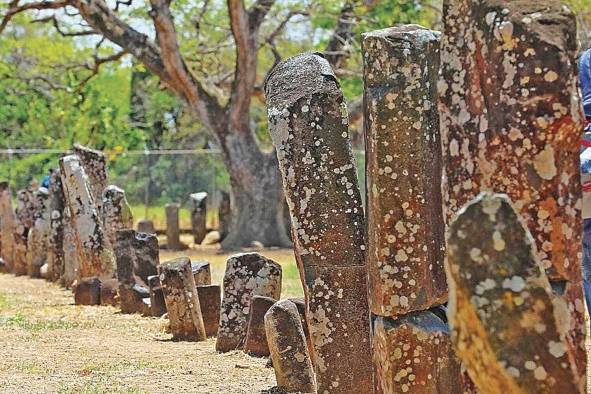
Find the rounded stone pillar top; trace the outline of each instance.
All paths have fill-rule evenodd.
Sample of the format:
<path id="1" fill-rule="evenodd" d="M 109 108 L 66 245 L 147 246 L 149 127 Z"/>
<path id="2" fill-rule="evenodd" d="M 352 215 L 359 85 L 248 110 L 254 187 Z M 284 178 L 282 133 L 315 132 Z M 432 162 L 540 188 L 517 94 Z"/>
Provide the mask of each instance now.
<path id="1" fill-rule="evenodd" d="M 208 194 L 207 192 L 199 192 L 195 193 L 191 193 L 190 196 L 189 195 L 191 201 L 196 202 L 197 204 L 201 202 L 203 200 L 207 198 Z"/>
<path id="2" fill-rule="evenodd" d="M 159 270 L 161 273 L 165 271 L 172 272 L 178 272 L 183 270 L 186 266 L 191 264 L 190 257 L 183 256 L 164 262 L 159 266 Z"/>
<path id="3" fill-rule="evenodd" d="M 180 204 L 178 203 L 168 203 L 166 204 L 165 205 L 165 209 L 178 209 L 180 208 Z"/>
<path id="4" fill-rule="evenodd" d="M 119 187 L 115 185 L 110 185 L 104 189 L 103 194 L 103 198 L 106 199 L 115 200 L 119 199 L 119 200 L 125 197 L 125 193 L 124 190 Z"/>
<path id="5" fill-rule="evenodd" d="M 289 105 L 304 97 L 321 92 L 333 92 L 338 93 L 338 83 L 335 75 L 329 63 L 321 54 L 309 52 L 289 58 L 278 64 L 271 71 L 266 79 L 264 87 L 267 105 L 270 110 L 273 107 L 281 107 Z"/>

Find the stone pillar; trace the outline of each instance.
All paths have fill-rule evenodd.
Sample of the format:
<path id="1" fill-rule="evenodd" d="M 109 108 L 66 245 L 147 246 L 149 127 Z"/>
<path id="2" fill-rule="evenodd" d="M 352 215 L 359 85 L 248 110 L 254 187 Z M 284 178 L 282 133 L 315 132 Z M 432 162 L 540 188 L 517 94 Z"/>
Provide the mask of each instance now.
<path id="1" fill-rule="evenodd" d="M 53 169 L 50 171 L 49 198 L 50 231 L 48 239 L 48 278 L 52 281 L 58 281 L 64 273 L 65 267 L 64 244 L 64 220 L 65 198 L 62 186 L 60 173 L 58 169 Z"/>
<path id="2" fill-rule="evenodd" d="M 6 265 L 6 270 L 9 272 L 13 272 L 13 267 L 15 247 L 15 237 L 17 222 L 12 203 L 12 197 L 10 188 L 8 182 L 0 182 L 0 255 Z"/>
<path id="3" fill-rule="evenodd" d="M 154 234 L 155 232 L 154 224 L 151 220 L 145 219 L 143 219 L 138 222 L 137 227 L 137 231 L 140 232 Z"/>
<path id="4" fill-rule="evenodd" d="M 94 198 L 89 187 L 88 178 L 77 156 L 69 155 L 60 159 L 60 164 L 62 183 L 74 231 L 79 263 L 78 277 L 98 276 L 100 278 L 110 278 L 113 274 L 115 263 L 113 252 L 108 246 L 98 213 Z"/>
<path id="5" fill-rule="evenodd" d="M 220 200 L 218 210 L 218 230 L 220 237 L 220 241 L 224 239 L 228 234 L 230 230 L 231 222 L 232 218 L 231 205 L 231 198 L 229 193 L 221 190 L 220 196 Z"/>
<path id="6" fill-rule="evenodd" d="M 278 387 L 287 392 L 317 393 L 313 367 L 309 356 L 305 338 L 298 311 L 295 305 L 290 300 L 282 300 L 273 305 L 265 315 L 265 329 L 269 344 L 269 348 Z M 338 384 L 333 387 L 338 390 Z M 361 393 L 363 391 L 353 391 Z"/>
<path id="7" fill-rule="evenodd" d="M 243 253 L 233 255 L 228 258 L 223 283 L 223 294 L 216 347 L 216 351 L 225 352 L 237 349 L 243 344 L 246 334 L 252 297 L 258 295 L 279 299 L 281 292 L 281 286 L 282 270 L 279 264 L 256 253 Z"/>
<path id="8" fill-rule="evenodd" d="M 29 231 L 27 241 L 27 273 L 31 278 L 41 278 L 41 267 L 46 264 L 47 260 L 49 247 L 48 242 L 50 223 L 48 206 L 48 191 L 45 187 L 41 187 L 34 191 L 33 197 L 35 200 L 36 211 L 35 212 L 33 225 Z"/>
<path id="9" fill-rule="evenodd" d="M 464 363 L 473 381 L 482 393 L 522 392 L 527 393 L 583 393 L 586 376 L 580 374 L 576 367 L 576 356 L 564 340 L 568 327 L 568 311 L 565 304 L 553 301 L 550 284 L 539 262 L 531 236 L 506 195 L 496 195 L 485 193 L 467 205 L 450 225 L 448 232 L 447 271 L 450 288 L 449 317 L 452 330 L 452 339 L 456 353 Z"/>
<path id="10" fill-rule="evenodd" d="M 74 299 L 76 305 L 100 305 L 100 292 L 101 282 L 99 278 L 95 277 L 86 277 L 88 278 L 83 278 L 78 282 L 74 288 Z"/>
<path id="11" fill-rule="evenodd" d="M 205 329 L 206 335 L 209 337 L 216 336 L 218 331 L 221 303 L 221 287 L 218 285 L 198 285 L 196 286 L 199 299 L 200 307 Z"/>
<path id="12" fill-rule="evenodd" d="M 207 285 L 211 285 L 211 272 L 210 263 L 206 261 L 197 261 L 192 263 L 192 271 L 194 276 L 195 282 L 197 286 Z"/>
<path id="13" fill-rule="evenodd" d="M 252 300 L 244 349 L 245 352 L 251 355 L 262 357 L 270 356 L 269 349 L 265 332 L 264 317 L 268 310 L 274 305 L 277 300 L 269 297 L 258 296 L 254 296 Z"/>
<path id="14" fill-rule="evenodd" d="M 15 246 L 13 258 L 13 273 L 18 276 L 27 274 L 27 254 L 28 234 L 34 223 L 33 215 L 35 210 L 33 198 L 33 192 L 31 188 L 28 188 L 17 191 L 17 205 L 15 210 L 17 222 L 15 234 L 14 233 Z"/>
<path id="15" fill-rule="evenodd" d="M 164 293 L 167 311 L 173 338 L 178 339 L 201 341 L 207 339 L 200 307 L 199 299 L 196 288 L 189 258 L 185 257 L 181 257 L 164 263 L 158 267 L 162 289 Z"/>
<path id="16" fill-rule="evenodd" d="M 63 241 L 64 263 L 64 271 L 60 280 L 61 285 L 69 289 L 78 276 L 79 266 L 80 266 L 76 235 L 72 217 L 71 218 L 70 209 L 66 206 L 64 207 L 63 226 Z"/>
<path id="17" fill-rule="evenodd" d="M 270 74 L 265 85 L 270 131 L 277 154 L 283 179 L 284 190 L 291 213 L 294 248 L 308 306 L 308 321 L 314 347 L 315 369 L 319 392 L 372 392 L 372 373 L 369 328 L 369 312 L 367 296 L 367 270 L 365 264 L 365 233 L 363 211 L 348 131 L 348 118 L 342 93 L 328 62 L 319 55 L 308 53 L 287 60 L 277 65 Z"/>
<path id="18" fill-rule="evenodd" d="M 157 275 L 157 268 L 160 263 L 159 260 L 159 248 L 158 239 L 155 234 L 149 233 L 134 232 L 133 246 L 135 253 L 134 274 L 143 281 L 144 285 L 148 283 L 148 278 L 153 275 Z"/>
<path id="19" fill-rule="evenodd" d="M 115 249 L 116 235 L 116 231 L 124 229 L 133 229 L 133 216 L 129 205 L 126 199 L 124 190 L 114 185 L 110 185 L 103 191 L 102 198 L 102 215 L 103 227 L 110 244 Z"/>
<path id="20" fill-rule="evenodd" d="M 74 144 L 73 149 L 73 153 L 79 158 L 81 166 L 83 167 L 88 178 L 89 188 L 91 194 L 96 205 L 97 211 L 100 215 L 102 212 L 102 200 L 103 192 L 108 185 L 106 157 L 102 152 L 88 148 L 79 144 Z"/>
<path id="21" fill-rule="evenodd" d="M 165 208 L 166 218 L 166 225 L 167 247 L 168 250 L 181 250 L 182 248 L 180 240 L 179 208 L 180 208 L 179 204 L 172 203 L 170 204 L 166 204 Z"/>
<path id="22" fill-rule="evenodd" d="M 117 279 L 113 278 L 114 279 L 108 279 L 101 282 L 100 291 L 100 305 L 107 306 L 111 306 L 115 307 L 119 305 L 119 294 L 118 290 L 119 288 L 119 284 Z"/>
<path id="23" fill-rule="evenodd" d="M 200 244 L 206 236 L 207 232 L 206 226 L 207 206 L 207 193 L 205 192 L 196 193 L 190 194 L 190 200 L 191 218 L 192 228 L 194 239 L 194 244 Z"/>
<path id="24" fill-rule="evenodd" d="M 141 313 L 145 312 L 144 298 L 149 298 L 150 296 L 148 289 L 142 286 L 137 283 L 134 275 L 134 268 L 137 264 L 136 250 L 134 246 L 136 232 L 131 229 L 125 229 L 116 231 L 115 249 L 117 272 L 117 276 L 119 284 L 119 299 L 122 313 Z"/>
<path id="25" fill-rule="evenodd" d="M 148 281 L 150 296 L 151 315 L 155 317 L 160 317 L 166 313 L 166 308 L 164 296 L 161 285 L 160 280 L 158 275 L 154 275 L 149 277 L 148 276 Z"/>
<path id="26" fill-rule="evenodd" d="M 507 194 L 533 237 L 539 259 L 551 281 L 567 280 L 574 285 L 581 284 L 581 189 L 579 167 L 580 137 L 583 119 L 579 96 L 576 55 L 577 49 L 575 15 L 560 2 L 547 0 L 499 3 L 491 0 L 479 1 L 444 1 L 444 31 L 441 44 L 441 70 L 438 84 L 443 156 L 443 195 L 446 220 L 450 223 L 463 206 L 483 191 Z M 581 337 L 585 326 L 576 325 L 570 338 Z M 571 321 L 583 321 L 573 306 Z M 578 301 L 570 299 L 570 305 Z"/>

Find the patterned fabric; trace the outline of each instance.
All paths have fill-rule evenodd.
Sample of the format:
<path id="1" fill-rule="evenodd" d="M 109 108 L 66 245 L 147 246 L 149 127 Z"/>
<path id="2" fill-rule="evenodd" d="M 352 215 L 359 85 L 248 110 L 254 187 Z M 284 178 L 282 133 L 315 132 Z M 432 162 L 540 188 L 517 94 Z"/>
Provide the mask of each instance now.
<path id="1" fill-rule="evenodd" d="M 581 55 L 579 63 L 579 76 L 583 100 L 583 104 L 585 112 L 585 115 L 589 118 L 591 118 L 591 49 L 588 49 Z"/>

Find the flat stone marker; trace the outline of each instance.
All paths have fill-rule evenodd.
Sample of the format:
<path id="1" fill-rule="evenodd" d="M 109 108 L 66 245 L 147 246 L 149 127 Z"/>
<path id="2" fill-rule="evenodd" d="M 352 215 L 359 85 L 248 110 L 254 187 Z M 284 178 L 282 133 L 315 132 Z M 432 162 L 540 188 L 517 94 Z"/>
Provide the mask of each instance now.
<path id="1" fill-rule="evenodd" d="M 369 332 L 369 310 L 367 296 L 367 271 L 365 263 L 365 223 L 355 167 L 348 132 L 348 118 L 343 95 L 328 62 L 318 54 L 306 53 L 279 63 L 271 72 L 265 84 L 270 133 L 276 150 L 283 179 L 284 189 L 291 215 L 294 247 L 308 305 L 308 321 L 314 346 L 316 378 L 319 392 L 372 392 L 372 367 Z"/>
<path id="2" fill-rule="evenodd" d="M 191 220 L 192 228 L 194 239 L 194 244 L 201 244 L 207 233 L 206 225 L 207 205 L 207 192 L 191 193 L 190 198 Z"/>
<path id="3" fill-rule="evenodd" d="M 274 305 L 277 300 L 269 297 L 255 296 L 252 299 L 244 350 L 248 354 L 261 357 L 269 356 L 269 349 L 265 332 L 265 328 L 264 317 L 268 310 Z"/>
<path id="4" fill-rule="evenodd" d="M 70 213 L 70 219 L 73 225 L 78 255 L 78 277 L 85 277 L 95 276 L 106 279 L 113 277 L 115 265 L 114 255 L 105 238 L 105 233 L 102 227 L 97 208 L 94 198 L 89 187 L 89 180 L 77 156 L 69 155 L 60 159 L 60 167 L 63 187 Z"/>
<path id="5" fill-rule="evenodd" d="M 108 240 L 113 248 L 115 247 L 116 237 L 116 231 L 124 229 L 133 229 L 133 216 L 129 205 L 126 198 L 124 190 L 114 185 L 110 185 L 103 191 L 102 198 L 102 214 L 103 226 Z"/>
<path id="6" fill-rule="evenodd" d="M 413 24 L 371 32 L 363 35 L 365 102 L 368 253 L 369 287 L 371 312 L 381 316 L 398 316 L 413 311 L 424 310 L 447 301 L 447 289 L 444 266 L 444 226 L 441 198 L 441 147 L 436 87 L 439 64 L 439 33 Z"/>
<path id="7" fill-rule="evenodd" d="M 153 221 L 147 219 L 143 219 L 138 222 L 137 227 L 137 231 L 139 232 L 146 233 L 155 234 L 155 230 Z"/>
<path id="8" fill-rule="evenodd" d="M 172 250 L 182 250 L 182 245 L 180 241 L 180 235 L 179 212 L 180 207 L 179 204 L 174 203 L 165 205 L 166 222 L 167 249 Z"/>
<path id="9" fill-rule="evenodd" d="M 460 211 L 456 220 L 452 222 L 448 232 L 447 270 L 450 289 L 450 298 L 448 314 L 455 352 L 465 365 L 471 377 L 481 393 L 583 393 L 586 376 L 580 376 L 576 368 L 576 356 L 569 348 L 564 339 L 568 329 L 568 311 L 563 303 L 554 302 L 549 283 L 536 255 L 531 234 L 522 226 L 522 222 L 506 195 L 482 194 Z"/>
<path id="10" fill-rule="evenodd" d="M 151 315 L 155 317 L 160 317 L 166 313 L 166 308 L 164 296 L 161 285 L 160 280 L 158 275 L 155 275 L 148 277 L 148 281 L 150 296 L 150 303 Z M 207 325 L 206 330 L 207 332 Z"/>
<path id="11" fill-rule="evenodd" d="M 108 187 L 108 181 L 106 157 L 102 152 L 88 148 L 79 144 L 74 144 L 73 149 L 73 153 L 78 157 L 83 168 L 89 180 L 89 189 L 97 208 L 97 213 L 102 214 L 102 199 L 103 191 Z"/>
<path id="12" fill-rule="evenodd" d="M 375 369 L 375 393 L 464 393 L 460 360 L 455 355 L 452 347 L 447 324 L 430 310 L 410 313 L 395 319 L 381 316 L 375 317 L 373 321 L 373 353 Z"/>
<path id="13" fill-rule="evenodd" d="M 581 187 L 579 170 L 580 136 L 583 129 L 582 107 L 579 102 L 576 59 L 577 49 L 576 16 L 559 1 L 547 0 L 504 2 L 485 0 L 477 3 L 466 0 L 454 1 L 446 0 L 444 7 L 444 33 L 441 40 L 441 70 L 438 84 L 444 168 L 443 191 L 444 204 L 448 223 L 455 217 L 460 209 L 482 191 L 504 193 L 508 195 L 534 238 L 540 259 L 551 280 L 568 279 L 576 283 L 580 281 L 581 235 Z"/>
<path id="14" fill-rule="evenodd" d="M 207 337 L 217 336 L 219 325 L 219 321 L 221 305 L 221 287 L 218 285 L 198 285 L 196 286 L 199 299 L 201 312 Z"/>
<path id="15" fill-rule="evenodd" d="M 268 338 L 269 348 L 278 387 L 288 392 L 317 393 L 313 368 L 308 351 L 299 313 L 295 305 L 290 300 L 283 300 L 276 303 L 270 308 L 265 316 L 266 337 Z"/>
<path id="16" fill-rule="evenodd" d="M 210 263 L 206 261 L 197 261 L 192 263 L 192 269 L 196 285 L 199 286 L 207 285 L 211 285 L 211 272 Z"/>
<path id="17" fill-rule="evenodd" d="M 74 299 L 76 305 L 100 305 L 100 294 L 101 282 L 98 277 L 88 277 L 81 279 L 74 289 Z"/>
<path id="18" fill-rule="evenodd" d="M 206 339 L 206 334 L 200 307 L 199 299 L 196 288 L 189 258 L 185 257 L 181 257 L 164 263 L 158 267 L 162 289 L 164 294 L 167 311 L 173 338 L 180 340 L 189 340 L 202 341 Z"/>
<path id="19" fill-rule="evenodd" d="M 49 198 L 50 231 L 48 239 L 48 254 L 47 258 L 48 270 L 48 279 L 55 282 L 60 280 L 65 271 L 64 240 L 64 221 L 65 199 L 63 191 L 59 169 L 50 169 Z"/>
<path id="20" fill-rule="evenodd" d="M 12 194 L 8 182 L 0 182 L 0 254 L 6 265 L 6 269 L 9 273 L 13 271 L 13 264 L 15 245 L 15 239 L 14 239 L 17 223 L 16 218 L 12 204 Z"/>
<path id="21" fill-rule="evenodd" d="M 217 352 L 226 352 L 240 348 L 244 343 L 250 311 L 252 296 L 259 295 L 279 299 L 281 291 L 282 268 L 279 264 L 257 253 L 242 253 L 230 256 L 227 261 L 223 284 L 223 294 L 216 347 Z"/>

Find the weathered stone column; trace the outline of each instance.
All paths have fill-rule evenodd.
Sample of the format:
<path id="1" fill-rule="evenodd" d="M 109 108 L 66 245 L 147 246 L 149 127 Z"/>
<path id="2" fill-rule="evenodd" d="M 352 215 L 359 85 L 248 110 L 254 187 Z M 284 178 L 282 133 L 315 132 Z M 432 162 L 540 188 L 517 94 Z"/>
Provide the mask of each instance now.
<path id="1" fill-rule="evenodd" d="M 63 187 L 70 213 L 70 219 L 73 225 L 79 263 L 78 278 L 94 276 L 101 278 L 111 278 L 114 272 L 115 262 L 112 250 L 108 248 L 104 233 L 93 196 L 89 188 L 87 176 L 77 156 L 69 155 L 60 159 L 60 167 Z"/>
<path id="2" fill-rule="evenodd" d="M 180 238 L 179 208 L 180 208 L 178 203 L 165 204 L 166 223 L 167 249 L 172 250 L 178 250 L 182 249 Z"/>
<path id="3" fill-rule="evenodd" d="M 79 144 L 74 144 L 73 149 L 73 153 L 78 157 L 83 168 L 89 180 L 89 190 L 95 202 L 98 214 L 102 214 L 102 198 L 103 192 L 108 185 L 108 181 L 106 157 L 102 152 L 88 148 Z"/>
<path id="4" fill-rule="evenodd" d="M 299 313 L 295 305 L 290 300 L 283 300 L 274 304 L 265 315 L 265 327 L 268 340 L 270 353 L 278 387 L 287 392 L 317 393 L 313 367 L 309 355 Z"/>
<path id="5" fill-rule="evenodd" d="M 8 182 L 0 182 L 0 254 L 6 265 L 6 270 L 9 272 L 13 272 L 13 267 L 15 247 L 15 235 L 17 224 L 15 213 L 12 204 L 12 197 L 10 188 Z"/>
<path id="6" fill-rule="evenodd" d="M 207 285 L 211 285 L 211 270 L 210 263 L 206 261 L 196 261 L 192 263 L 192 270 L 196 285 L 198 286 Z"/>
<path id="7" fill-rule="evenodd" d="M 27 241 L 27 273 L 31 278 L 41 278 L 41 268 L 47 261 L 49 245 L 48 241 L 50 226 L 49 211 L 47 206 L 49 196 L 48 191 L 45 187 L 41 187 L 34 191 L 33 197 L 35 200 L 36 211 L 35 212 L 33 225 L 29 231 Z"/>
<path id="8" fill-rule="evenodd" d="M 80 264 L 75 230 L 69 207 L 64 206 L 63 227 L 63 240 L 64 262 L 64 271 L 60 280 L 61 285 L 67 288 L 71 287 L 73 282 L 79 277 L 78 273 Z"/>
<path id="9" fill-rule="evenodd" d="M 369 312 L 367 296 L 367 270 L 365 264 L 365 234 L 362 204 L 348 132 L 348 118 L 342 93 L 328 62 L 319 55 L 308 53 L 291 58 L 277 65 L 270 74 L 265 87 L 270 130 L 282 173 L 284 189 L 290 210 L 295 253 L 303 282 L 309 312 L 308 321 L 314 347 L 315 370 L 319 392 L 372 392 L 371 378 L 372 374 L 369 334 Z"/>
<path id="10" fill-rule="evenodd" d="M 87 277 L 79 280 L 73 290 L 75 303 L 77 305 L 100 305 L 100 292 L 101 282 L 99 278 L 95 277 Z"/>
<path id="11" fill-rule="evenodd" d="M 205 192 L 196 193 L 190 194 L 190 200 L 191 218 L 192 228 L 194 239 L 194 244 L 200 244 L 206 236 L 207 232 L 206 226 L 207 206 L 207 193 Z"/>
<path id="12" fill-rule="evenodd" d="M 52 281 L 58 281 L 64 273 L 65 268 L 64 245 L 64 220 L 65 198 L 62 186 L 59 169 L 53 169 L 50 171 L 49 198 L 50 232 L 48 239 L 48 278 Z"/>
<path id="13" fill-rule="evenodd" d="M 254 296 L 252 299 L 248 322 L 247 331 L 244 347 L 244 352 L 255 356 L 264 357 L 269 356 L 269 349 L 265 332 L 265 322 L 264 317 L 267 312 L 278 300 L 269 297 L 259 296 Z"/>
<path id="14" fill-rule="evenodd" d="M 256 253 L 242 253 L 233 255 L 228 258 L 223 283 L 223 298 L 221 306 L 220 318 L 216 348 L 217 352 L 225 352 L 237 349 L 243 344 L 247 329 L 252 297 L 258 295 L 279 299 L 281 292 L 282 269 L 279 264 Z"/>
<path id="15" fill-rule="evenodd" d="M 27 254 L 28 234 L 31 228 L 34 224 L 34 217 L 33 219 L 35 208 L 33 198 L 33 192 L 31 187 L 17 191 L 17 205 L 15 210 L 17 222 L 16 230 L 14 235 L 15 247 L 13 258 L 13 273 L 16 275 L 27 275 Z"/>
<path id="16" fill-rule="evenodd" d="M 117 230 L 128 229 L 133 229 L 133 216 L 129 205 L 126 199 L 124 190 L 114 185 L 110 185 L 103 191 L 102 198 L 102 215 L 103 227 L 110 244 L 115 249 L 116 235 Z"/>
<path id="17" fill-rule="evenodd" d="M 196 287 L 199 298 L 200 306 L 206 334 L 209 337 L 216 336 L 218 331 L 220 317 L 221 301 L 221 287 L 218 285 L 197 285 Z"/>
<path id="18" fill-rule="evenodd" d="M 452 329 L 452 338 L 456 353 L 464 363 L 472 379 L 482 393 L 583 393 L 586 375 L 580 375 L 576 367 L 576 357 L 565 341 L 565 336 L 568 329 L 568 311 L 563 303 L 554 302 L 550 285 L 536 255 L 532 237 L 522 225 L 522 220 L 515 211 L 506 195 L 483 194 L 464 208 L 448 229 L 447 272 L 450 289 L 449 316 Z"/>
<path id="19" fill-rule="evenodd" d="M 207 339 L 200 307 L 199 299 L 192 273 L 190 260 L 186 257 L 182 257 L 164 263 L 158 267 L 162 289 L 163 289 L 172 334 L 175 339 L 180 339 L 201 341 Z"/>
<path id="20" fill-rule="evenodd" d="M 148 282 L 150 295 L 150 299 L 151 315 L 155 317 L 160 317 L 166 313 L 166 308 L 164 296 L 161 285 L 160 280 L 158 275 L 155 275 L 148 277 Z"/>
<path id="21" fill-rule="evenodd" d="M 157 235 L 149 233 L 134 232 L 133 246 L 135 253 L 135 257 L 134 274 L 142 280 L 144 284 L 148 284 L 148 278 L 153 275 L 157 275 L 157 268 L 160 263 L 159 256 L 159 245 Z"/>
<path id="22" fill-rule="evenodd" d="M 143 219 L 138 222 L 137 227 L 137 231 L 140 232 L 154 234 L 155 230 L 153 221 L 147 219 Z"/>
<path id="23" fill-rule="evenodd" d="M 232 218 L 231 205 L 231 198 L 229 193 L 221 190 L 220 196 L 220 200 L 218 210 L 218 230 L 220 237 L 220 241 L 226 237 L 230 230 L 231 222 Z"/>
<path id="24" fill-rule="evenodd" d="M 149 290 L 137 283 L 134 274 L 134 269 L 137 265 L 137 252 L 134 246 L 136 239 L 136 235 L 135 230 L 129 229 L 125 229 L 116 231 L 115 249 L 117 272 L 117 277 L 119 284 L 119 297 L 122 313 L 138 313 L 148 314 L 143 299 L 150 297 Z"/>

